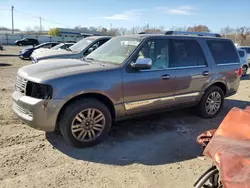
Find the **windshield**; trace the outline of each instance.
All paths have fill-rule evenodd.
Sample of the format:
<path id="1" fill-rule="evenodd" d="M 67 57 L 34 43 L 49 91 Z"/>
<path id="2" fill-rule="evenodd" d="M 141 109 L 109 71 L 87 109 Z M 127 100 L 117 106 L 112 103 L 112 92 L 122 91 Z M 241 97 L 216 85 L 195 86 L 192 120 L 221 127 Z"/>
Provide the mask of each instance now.
<path id="1" fill-rule="evenodd" d="M 244 51 L 240 50 L 238 51 L 240 56 L 240 57 L 244 57 Z"/>
<path id="2" fill-rule="evenodd" d="M 87 60 L 87 58 L 97 60 L 95 61 L 106 62 L 116 64 L 122 64 L 125 59 L 132 53 L 139 44 L 141 40 L 142 39 L 137 38 L 121 37 L 115 37 L 104 44 L 86 57 Z"/>
<path id="3" fill-rule="evenodd" d="M 85 38 L 79 41 L 70 47 L 69 48 L 71 51 L 80 52 L 85 48 L 91 43 L 92 43 L 94 39 L 92 38 L 87 38 L 89 37 Z"/>
<path id="4" fill-rule="evenodd" d="M 56 50 L 57 49 L 61 48 L 64 44 L 65 43 L 61 43 L 51 48 L 52 49 Z"/>

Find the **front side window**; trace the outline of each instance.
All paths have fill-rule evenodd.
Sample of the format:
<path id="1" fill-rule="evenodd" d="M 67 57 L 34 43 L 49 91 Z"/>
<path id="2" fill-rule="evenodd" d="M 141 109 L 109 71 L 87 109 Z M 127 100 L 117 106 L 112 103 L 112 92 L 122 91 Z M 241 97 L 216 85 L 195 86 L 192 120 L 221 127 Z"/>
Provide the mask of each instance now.
<path id="1" fill-rule="evenodd" d="M 93 52 L 89 54 L 89 55 L 85 57 L 91 59 L 105 63 L 105 62 L 120 65 L 118 64 L 122 64 L 126 58 L 130 56 L 131 54 L 141 42 L 141 39 L 137 38 L 129 37 L 116 37 L 112 39 L 111 39 L 105 43 Z"/>
<path id="2" fill-rule="evenodd" d="M 225 40 L 207 40 L 207 44 L 211 52 L 213 57 L 216 64 L 225 64 L 236 63 L 240 62 L 239 59 L 238 55 L 233 43 L 231 41 Z"/>
<path id="3" fill-rule="evenodd" d="M 133 59 L 134 63 L 138 58 L 150 58 L 152 61 L 152 65 L 151 70 L 164 69 L 168 68 L 169 66 L 168 41 L 169 40 L 155 39 L 154 40 L 150 40 L 145 43 L 140 50 L 134 57 Z"/>
<path id="4" fill-rule="evenodd" d="M 94 38 L 87 38 L 89 37 L 85 38 L 79 41 L 70 47 L 69 49 L 74 52 L 80 52 L 90 44 L 94 41 Z"/>

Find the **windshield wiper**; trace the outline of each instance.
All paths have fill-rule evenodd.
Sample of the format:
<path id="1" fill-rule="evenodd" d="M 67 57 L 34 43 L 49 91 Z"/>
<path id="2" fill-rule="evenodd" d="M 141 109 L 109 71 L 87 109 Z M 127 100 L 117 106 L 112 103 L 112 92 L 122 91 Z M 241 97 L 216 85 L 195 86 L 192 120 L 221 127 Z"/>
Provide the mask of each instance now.
<path id="1" fill-rule="evenodd" d="M 69 48 L 66 48 L 67 51 L 73 51 Z"/>

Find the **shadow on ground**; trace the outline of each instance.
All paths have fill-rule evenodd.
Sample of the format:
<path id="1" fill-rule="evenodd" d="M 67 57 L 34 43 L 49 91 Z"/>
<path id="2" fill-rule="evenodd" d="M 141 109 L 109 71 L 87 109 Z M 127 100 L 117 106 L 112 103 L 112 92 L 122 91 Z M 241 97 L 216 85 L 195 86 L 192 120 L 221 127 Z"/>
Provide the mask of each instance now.
<path id="1" fill-rule="evenodd" d="M 13 54 L 0 54 L 0 57 L 17 57 L 19 55 Z"/>
<path id="2" fill-rule="evenodd" d="M 202 154 L 202 149 L 196 142 L 196 138 L 200 133 L 217 127 L 231 108 L 234 107 L 244 108 L 246 105 L 250 105 L 249 103 L 250 102 L 226 99 L 225 102 L 225 106 L 219 116 L 213 119 L 201 119 L 194 114 L 192 109 L 178 110 L 154 115 L 146 118 L 121 122 L 114 125 L 111 131 L 109 138 L 99 145 L 91 148 L 79 149 L 66 145 L 62 137 L 58 135 L 50 133 L 45 134 L 48 140 L 56 149 L 69 156 L 76 159 L 106 164 L 119 165 L 128 165 L 132 163 L 137 163 L 149 165 L 160 165 L 192 159 Z"/>
<path id="3" fill-rule="evenodd" d="M 11 64 L 5 63 L 0 63 L 0 67 L 13 66 Z"/>
<path id="4" fill-rule="evenodd" d="M 241 77 L 241 80 L 250 80 L 250 74 L 246 74 L 246 75 Z"/>

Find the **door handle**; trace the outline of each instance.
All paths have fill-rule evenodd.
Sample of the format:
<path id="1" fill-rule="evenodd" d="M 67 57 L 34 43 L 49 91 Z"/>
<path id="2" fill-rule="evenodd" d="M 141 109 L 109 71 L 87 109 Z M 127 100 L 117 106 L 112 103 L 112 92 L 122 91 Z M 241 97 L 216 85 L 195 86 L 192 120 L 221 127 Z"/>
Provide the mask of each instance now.
<path id="1" fill-rule="evenodd" d="M 205 71 L 201 74 L 204 76 L 209 76 L 210 75 L 209 71 Z"/>
<path id="2" fill-rule="evenodd" d="M 162 75 L 161 78 L 162 80 L 166 80 L 170 79 L 170 76 L 168 75 Z"/>

